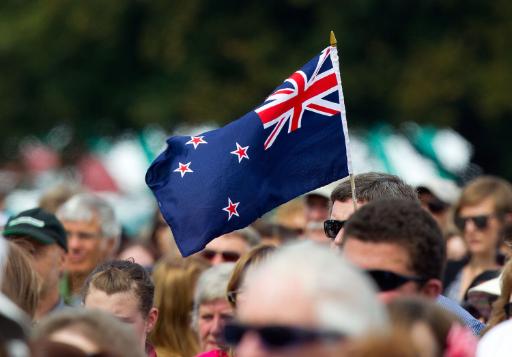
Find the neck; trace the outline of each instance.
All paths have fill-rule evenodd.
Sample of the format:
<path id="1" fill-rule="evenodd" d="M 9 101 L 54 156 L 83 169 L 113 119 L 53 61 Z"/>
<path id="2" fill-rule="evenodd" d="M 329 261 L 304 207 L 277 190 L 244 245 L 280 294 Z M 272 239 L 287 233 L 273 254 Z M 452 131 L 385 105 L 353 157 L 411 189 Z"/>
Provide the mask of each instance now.
<path id="1" fill-rule="evenodd" d="M 475 268 L 481 268 L 485 269 L 491 267 L 495 267 L 496 265 L 496 253 L 493 251 L 489 253 L 475 254 L 473 254 L 468 264 L 470 267 Z"/>
<path id="2" fill-rule="evenodd" d="M 35 320 L 39 320 L 50 312 L 58 303 L 60 298 L 59 293 L 57 285 L 55 288 L 50 290 L 48 293 L 41 297 L 35 312 Z"/>

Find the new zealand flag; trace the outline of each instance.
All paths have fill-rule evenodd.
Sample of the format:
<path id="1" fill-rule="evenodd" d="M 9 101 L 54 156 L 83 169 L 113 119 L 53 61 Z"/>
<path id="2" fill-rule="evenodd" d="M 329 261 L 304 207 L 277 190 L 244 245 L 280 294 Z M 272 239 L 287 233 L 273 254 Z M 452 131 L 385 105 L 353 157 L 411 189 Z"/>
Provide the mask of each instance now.
<path id="1" fill-rule="evenodd" d="M 146 182 L 155 195 L 164 218 L 170 226 L 178 246 L 184 257 L 201 250 L 211 240 L 226 233 L 245 227 L 270 210 L 302 194 L 347 176 L 351 172 L 348 151 L 348 136 L 343 95 L 339 71 L 336 47 L 328 47 L 299 70 L 293 74 L 267 98 L 263 104 L 225 127 L 194 136 L 174 136 L 167 140 L 168 147 L 151 165 L 146 175 Z"/>

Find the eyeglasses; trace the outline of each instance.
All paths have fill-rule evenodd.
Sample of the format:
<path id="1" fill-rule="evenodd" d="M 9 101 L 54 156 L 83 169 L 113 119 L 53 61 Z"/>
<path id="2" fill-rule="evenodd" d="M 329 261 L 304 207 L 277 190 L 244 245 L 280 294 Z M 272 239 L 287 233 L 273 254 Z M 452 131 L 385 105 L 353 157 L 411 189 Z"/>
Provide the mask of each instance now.
<path id="1" fill-rule="evenodd" d="M 329 220 L 325 220 L 324 223 L 324 231 L 327 237 L 333 239 L 335 239 L 340 230 L 341 230 L 347 221 L 343 221 L 331 219 Z"/>
<path id="2" fill-rule="evenodd" d="M 300 327 L 279 325 L 255 326 L 237 323 L 227 323 L 224 328 L 224 340 L 228 345 L 235 346 L 239 344 L 247 332 L 251 331 L 257 333 L 264 346 L 270 349 L 277 349 L 301 345 L 309 342 L 320 341 L 337 341 L 345 336 L 338 332 Z"/>
<path id="3" fill-rule="evenodd" d="M 507 317 L 507 319 L 510 319 L 512 316 L 512 302 L 509 302 L 504 305 L 504 310 L 505 314 Z"/>
<path id="4" fill-rule="evenodd" d="M 456 226 L 460 231 L 464 231 L 467 221 L 471 220 L 477 229 L 482 230 L 486 229 L 488 225 L 488 221 L 492 214 L 488 215 L 482 215 L 465 217 L 461 217 L 459 216 L 455 217 L 454 222 Z"/>
<path id="5" fill-rule="evenodd" d="M 240 254 L 236 252 L 232 251 L 218 251 L 207 249 L 205 249 L 200 253 L 202 257 L 210 261 L 214 259 L 216 255 L 221 255 L 223 261 L 226 262 L 236 262 L 240 258 Z"/>
<path id="6" fill-rule="evenodd" d="M 395 289 L 401 286 L 410 281 L 414 281 L 420 283 L 424 283 L 429 279 L 415 276 L 410 276 L 398 274 L 390 271 L 380 270 L 367 270 L 366 272 L 374 281 L 378 287 L 380 292 L 390 291 Z"/>

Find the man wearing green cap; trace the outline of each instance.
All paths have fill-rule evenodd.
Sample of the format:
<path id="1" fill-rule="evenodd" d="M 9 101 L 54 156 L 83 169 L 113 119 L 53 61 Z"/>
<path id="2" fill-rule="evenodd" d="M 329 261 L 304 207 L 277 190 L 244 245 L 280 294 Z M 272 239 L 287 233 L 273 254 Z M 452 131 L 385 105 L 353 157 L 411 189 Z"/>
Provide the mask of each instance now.
<path id="1" fill-rule="evenodd" d="M 59 294 L 59 279 L 62 273 L 65 256 L 67 249 L 67 242 L 66 233 L 61 223 L 54 215 L 39 208 L 35 208 L 21 212 L 17 215 L 10 218 L 4 227 L 3 236 L 21 246 L 34 258 L 32 262 L 34 268 L 40 276 L 41 282 L 40 300 L 36 310 L 35 320 L 37 320 L 51 312 L 52 312 L 65 306 L 63 301 Z"/>

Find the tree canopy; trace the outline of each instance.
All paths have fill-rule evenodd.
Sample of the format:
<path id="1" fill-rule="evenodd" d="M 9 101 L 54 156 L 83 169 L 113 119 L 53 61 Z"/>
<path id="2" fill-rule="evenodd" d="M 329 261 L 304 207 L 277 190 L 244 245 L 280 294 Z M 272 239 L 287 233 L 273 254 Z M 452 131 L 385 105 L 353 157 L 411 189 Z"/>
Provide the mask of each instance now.
<path id="1" fill-rule="evenodd" d="M 378 1 L 364 0 L 340 1 L 286 0 L 281 1 L 135 0 L 83 1 L 61 0 L 41 1 L 10 0 L 0 3 L 0 132 L 4 159 L 9 156 L 20 138 L 27 135 L 41 135 L 57 125 L 65 125 L 73 129 L 75 143 L 94 135 L 111 135 L 127 129 L 139 129 L 149 124 L 157 124 L 169 130 L 183 123 L 215 122 L 221 124 L 234 120 L 258 104 L 285 78 L 328 44 L 330 29 L 337 35 L 349 127 L 366 127 L 379 122 L 398 124 L 404 121 L 450 126 L 463 134 L 475 145 L 475 159 L 486 171 L 512 178 L 512 155 L 508 155 L 508 135 L 512 130 L 510 90 L 512 79 L 512 47 L 508 45 L 512 31 L 512 2 L 504 0 L 474 0 Z"/>

